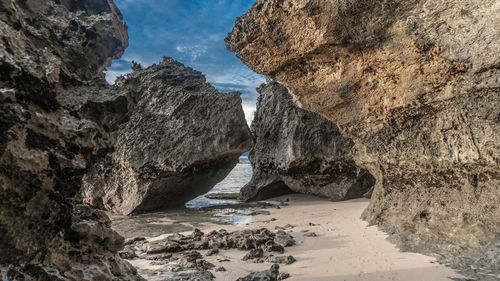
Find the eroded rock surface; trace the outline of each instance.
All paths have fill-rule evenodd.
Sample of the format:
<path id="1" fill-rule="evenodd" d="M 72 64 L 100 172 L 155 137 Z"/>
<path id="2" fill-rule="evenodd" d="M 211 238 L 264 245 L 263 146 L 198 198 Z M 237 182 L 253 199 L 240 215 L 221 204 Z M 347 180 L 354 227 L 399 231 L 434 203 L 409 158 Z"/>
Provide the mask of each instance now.
<path id="1" fill-rule="evenodd" d="M 500 231 L 500 79 L 500 3 L 494 0 L 459 0 L 367 1 L 272 0 L 256 2 L 243 16 L 238 18 L 232 31 L 226 39 L 227 47 L 252 69 L 286 85 L 294 97 L 295 103 L 304 108 L 318 113 L 336 123 L 344 134 L 355 142 L 355 163 L 367 170 L 377 179 L 371 202 L 363 216 L 369 221 L 384 226 L 394 232 L 405 235 L 404 241 L 419 241 L 431 246 L 433 252 L 442 251 L 456 255 L 476 256 L 483 252 Z"/>
<path id="2" fill-rule="evenodd" d="M 279 234 L 264 228 L 261 229 L 246 229 L 242 231 L 229 232 L 225 230 L 214 230 L 207 234 L 195 229 L 191 234 L 185 235 L 178 233 L 159 240 L 146 240 L 142 238 L 131 239 L 127 243 L 127 248 L 119 254 L 130 260 L 139 260 L 138 271 L 149 280 L 196 280 L 205 281 L 214 280 L 214 277 L 210 271 L 225 271 L 225 267 L 218 267 L 204 259 L 215 255 L 224 257 L 223 251 L 229 249 L 250 250 L 242 260 L 250 262 L 290 264 L 296 261 L 292 256 L 275 256 L 271 253 L 282 253 L 286 247 L 296 244 L 291 235 L 285 233 Z M 271 276 L 275 279 L 241 279 L 245 280 L 277 280 L 278 274 L 276 267 L 276 275 L 269 275 L 273 272 L 266 271 L 249 275 L 262 278 Z M 278 236 L 287 236 L 288 241 L 294 242 L 284 246 L 275 241 Z M 217 259 L 217 262 L 229 261 L 227 258 Z M 205 257 L 198 251 L 207 250 Z M 283 278 L 287 275 L 279 275 Z"/>
<path id="3" fill-rule="evenodd" d="M 348 138 L 342 136 L 337 126 L 333 123 L 315 113 L 298 108 L 294 103 L 286 87 L 276 82 L 270 82 L 257 88 L 260 94 L 257 105 L 257 110 L 251 127 L 253 142 L 253 146 L 249 154 L 249 158 L 253 169 L 253 176 L 251 182 L 244 186 L 240 193 L 243 200 L 263 199 L 292 192 L 297 192 L 316 195 L 329 198 L 336 201 L 362 197 L 374 183 L 373 177 L 364 169 L 357 167 L 352 157 L 352 150 L 354 143 Z"/>
<path id="4" fill-rule="evenodd" d="M 91 100 L 83 110 L 90 112 L 106 112 L 103 116 L 94 116 L 107 124 L 115 138 L 114 152 L 92 168 L 85 177 L 82 192 L 83 201 L 95 206 L 105 208 L 119 214 L 127 214 L 182 206 L 188 201 L 207 192 L 227 175 L 237 163 L 239 155 L 250 148 L 250 134 L 241 105 L 240 94 L 236 92 L 225 94 L 220 93 L 206 81 L 202 74 L 165 56 L 162 62 L 142 70 L 136 65 L 134 71 L 125 77 L 120 77 L 107 95 L 113 99 L 112 104 L 118 104 L 102 110 L 95 110 Z M 116 121 L 124 118 L 110 118 L 114 113 L 124 108 L 126 120 L 120 125 L 116 127 Z"/>
<path id="5" fill-rule="evenodd" d="M 127 44 L 127 33 L 120 14 L 112 1 L 101 0 L 85 1 L 17 1 L 1 0 L 0 5 L 0 234 L 0 275 L 2 280 L 142 280 L 128 262 L 121 259 L 117 253 L 123 246 L 123 238 L 109 228 L 111 222 L 103 212 L 94 210 L 73 200 L 80 188 L 82 177 L 90 165 L 110 148 L 110 141 L 101 125 L 66 109 L 58 99 L 63 95 L 72 95 L 68 88 L 88 83 L 93 79 L 102 79 L 100 72 L 112 59 L 120 56 Z"/>

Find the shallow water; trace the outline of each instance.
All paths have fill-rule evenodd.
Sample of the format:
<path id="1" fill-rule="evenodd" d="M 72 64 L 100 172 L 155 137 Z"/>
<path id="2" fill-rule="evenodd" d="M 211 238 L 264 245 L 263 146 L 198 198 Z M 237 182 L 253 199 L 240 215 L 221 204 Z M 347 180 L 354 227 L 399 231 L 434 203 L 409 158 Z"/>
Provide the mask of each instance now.
<path id="1" fill-rule="evenodd" d="M 224 180 L 219 183 L 211 190 L 206 194 L 219 193 L 235 193 L 239 192 L 242 187 L 249 182 L 252 176 L 252 169 L 249 161 L 247 156 L 241 156 L 239 159 L 239 162 L 235 167 L 228 175 Z M 202 195 L 184 204 L 188 208 L 196 208 L 228 204 L 236 204 L 240 202 L 236 200 L 229 200 L 209 199 Z"/>
<path id="2" fill-rule="evenodd" d="M 185 204 L 186 209 L 174 210 L 130 216 L 121 216 L 109 214 L 113 222 L 112 228 L 125 238 L 140 237 L 155 237 L 160 235 L 193 230 L 196 227 L 203 223 L 230 224 L 243 225 L 250 222 L 255 208 L 251 207 L 237 207 L 236 204 L 241 204 L 241 202 L 234 200 L 209 199 L 202 195 Z M 252 174 L 252 169 L 247 156 L 240 156 L 239 162 L 223 181 L 219 183 L 210 191 L 206 194 L 217 193 L 233 193 L 238 192 L 244 185 L 250 181 Z M 211 206 L 221 206 L 221 208 L 205 209 Z M 224 205 L 235 206 L 226 208 L 220 205 Z"/>

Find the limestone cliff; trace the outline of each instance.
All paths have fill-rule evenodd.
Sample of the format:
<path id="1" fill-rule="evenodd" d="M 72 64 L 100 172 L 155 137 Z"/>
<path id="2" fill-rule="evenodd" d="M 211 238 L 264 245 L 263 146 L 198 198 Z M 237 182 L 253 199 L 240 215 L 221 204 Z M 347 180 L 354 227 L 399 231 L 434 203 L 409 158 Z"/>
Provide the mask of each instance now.
<path id="1" fill-rule="evenodd" d="M 258 100 L 256 113 L 251 128 L 252 132 L 253 144 L 249 154 L 249 159 L 252 164 L 253 172 L 252 180 L 240 192 L 241 197 L 246 200 L 253 199 L 264 199 L 284 193 L 295 192 L 318 195 L 336 201 L 362 197 L 374 183 L 374 179 L 367 171 L 356 166 L 352 157 L 351 151 L 354 144 L 351 140 L 341 135 L 337 126 L 333 123 L 315 113 L 298 108 L 294 103 L 286 87 L 276 82 L 270 82 L 260 86 L 257 90 L 260 95 Z"/>
<path id="2" fill-rule="evenodd" d="M 82 192 L 84 202 L 122 214 L 127 214 L 182 206 L 188 201 L 207 192 L 227 175 L 237 163 L 239 155 L 248 150 L 250 146 L 250 134 L 243 112 L 239 93 L 222 94 L 205 81 L 205 77 L 199 72 L 187 67 L 169 58 L 165 58 L 162 62 L 142 70 L 138 69 L 124 77 L 119 78 L 106 96 L 113 98 L 111 104 L 116 104 L 119 100 L 123 100 L 127 120 L 118 126 L 114 125 L 120 118 L 110 118 L 119 106 L 113 106 L 108 110 L 96 109 L 94 101 L 90 101 L 82 108 L 89 115 L 106 122 L 116 139 L 113 153 L 92 167 L 85 177 Z"/>
<path id="3" fill-rule="evenodd" d="M 493 0 L 413 0 L 409 1 L 347 0 L 262 0 L 256 2 L 244 15 L 238 18 L 232 31 L 226 39 L 227 48 L 252 69 L 286 85 L 299 106 L 318 113 L 336 123 L 344 134 L 355 142 L 355 164 L 367 169 L 377 179 L 370 205 L 364 213 L 364 218 L 405 236 L 405 241 L 416 241 L 435 251 L 471 256 L 481 255 L 496 241 L 500 241 L 500 41 L 500 2 Z M 490 271 L 499 271 L 498 262 L 491 262 Z"/>
<path id="4" fill-rule="evenodd" d="M 73 200 L 81 185 L 81 179 L 87 168 L 108 149 L 110 142 L 101 126 L 90 120 L 79 117 L 62 106 L 58 99 L 63 95 L 72 95 L 66 91 L 69 85 L 82 85 L 91 79 L 99 79 L 100 71 L 110 63 L 111 59 L 119 57 L 127 45 L 127 33 L 120 14 L 112 1 L 101 0 L 85 1 L 18 1 L 0 0 L 0 250 L 0 275 L 8 280 L 141 280 L 134 268 L 120 258 L 117 253 L 123 246 L 123 238 L 109 228 L 111 222 L 102 211 L 96 211 Z"/>

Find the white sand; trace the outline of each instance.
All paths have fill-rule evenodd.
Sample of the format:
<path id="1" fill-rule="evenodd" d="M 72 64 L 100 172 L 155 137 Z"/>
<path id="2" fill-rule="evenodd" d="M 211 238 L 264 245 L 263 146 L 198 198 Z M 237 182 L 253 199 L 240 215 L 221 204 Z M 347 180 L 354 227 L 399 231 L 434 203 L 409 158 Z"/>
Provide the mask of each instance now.
<path id="1" fill-rule="evenodd" d="M 463 277 L 451 269 L 437 263 L 435 258 L 413 253 L 400 252 L 395 245 L 386 240 L 387 235 L 360 219 L 361 214 L 368 204 L 368 199 L 359 199 L 340 202 L 332 202 L 310 196 L 299 194 L 280 197 L 279 199 L 290 198 L 290 206 L 279 209 L 266 209 L 272 214 L 255 216 L 252 221 L 247 225 L 234 226 L 206 225 L 199 229 L 206 232 L 215 229 L 224 228 L 231 231 L 246 228 L 259 228 L 263 227 L 274 230 L 275 226 L 294 225 L 291 233 L 297 242 L 297 246 L 287 247 L 284 255 L 293 255 L 297 261 L 290 265 L 280 265 L 280 272 L 286 272 L 291 274 L 290 281 L 296 280 L 305 281 L 352 281 L 356 280 L 377 281 L 397 280 L 404 281 L 431 281 L 450 280 L 449 277 Z M 247 252 L 235 250 L 221 250 L 220 254 L 205 259 L 217 266 L 225 266 L 227 272 L 213 272 L 217 280 L 234 280 L 251 272 L 270 268 L 270 263 L 258 264 L 240 261 Z M 308 230 L 316 233 L 319 237 L 305 237 L 301 230 Z M 216 262 L 224 256 L 231 260 L 227 262 Z M 309 223 L 317 224 L 309 227 Z M 269 220 L 276 217 L 276 221 Z"/>

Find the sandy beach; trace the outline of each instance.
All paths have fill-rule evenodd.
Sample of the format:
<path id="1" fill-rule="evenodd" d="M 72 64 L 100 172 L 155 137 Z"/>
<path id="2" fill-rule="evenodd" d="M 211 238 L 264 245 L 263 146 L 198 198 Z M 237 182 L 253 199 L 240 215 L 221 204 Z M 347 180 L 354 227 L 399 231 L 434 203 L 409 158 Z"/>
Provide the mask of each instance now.
<path id="1" fill-rule="evenodd" d="M 431 280 L 437 281 L 463 277 L 453 270 L 436 262 L 435 258 L 413 253 L 402 252 L 393 244 L 386 239 L 387 235 L 359 218 L 361 214 L 368 204 L 369 199 L 358 199 L 340 202 L 332 202 L 312 196 L 296 194 L 276 198 L 272 200 L 280 200 L 289 199 L 288 206 L 277 209 L 265 209 L 271 214 L 253 216 L 250 221 L 244 221 L 234 225 L 223 226 L 209 223 L 204 223 L 198 226 L 204 233 L 223 228 L 229 231 L 247 229 L 267 228 L 274 231 L 276 227 L 282 227 L 288 224 L 294 226 L 285 230 L 295 238 L 297 245 L 286 248 L 285 255 L 291 255 L 297 260 L 291 265 L 280 265 L 280 272 L 285 272 L 291 275 L 287 280 L 344 281 L 384 281 L 388 280 L 413 281 Z M 216 267 L 223 266 L 227 271 L 219 272 L 212 271 L 218 281 L 235 280 L 252 272 L 264 270 L 270 267 L 270 263 L 255 263 L 247 262 L 240 260 L 248 252 L 237 250 L 222 250 L 217 255 L 203 257 L 209 262 L 213 263 Z M 135 259 L 129 261 L 138 268 L 146 268 L 154 270 L 156 266 L 151 266 L 147 260 Z M 150 240 L 155 240 L 164 238 L 169 235 L 161 235 Z M 308 237 L 304 234 L 315 232 L 316 237 Z M 219 262 L 223 257 L 230 261 Z M 204 256 L 206 251 L 200 251 Z"/>

